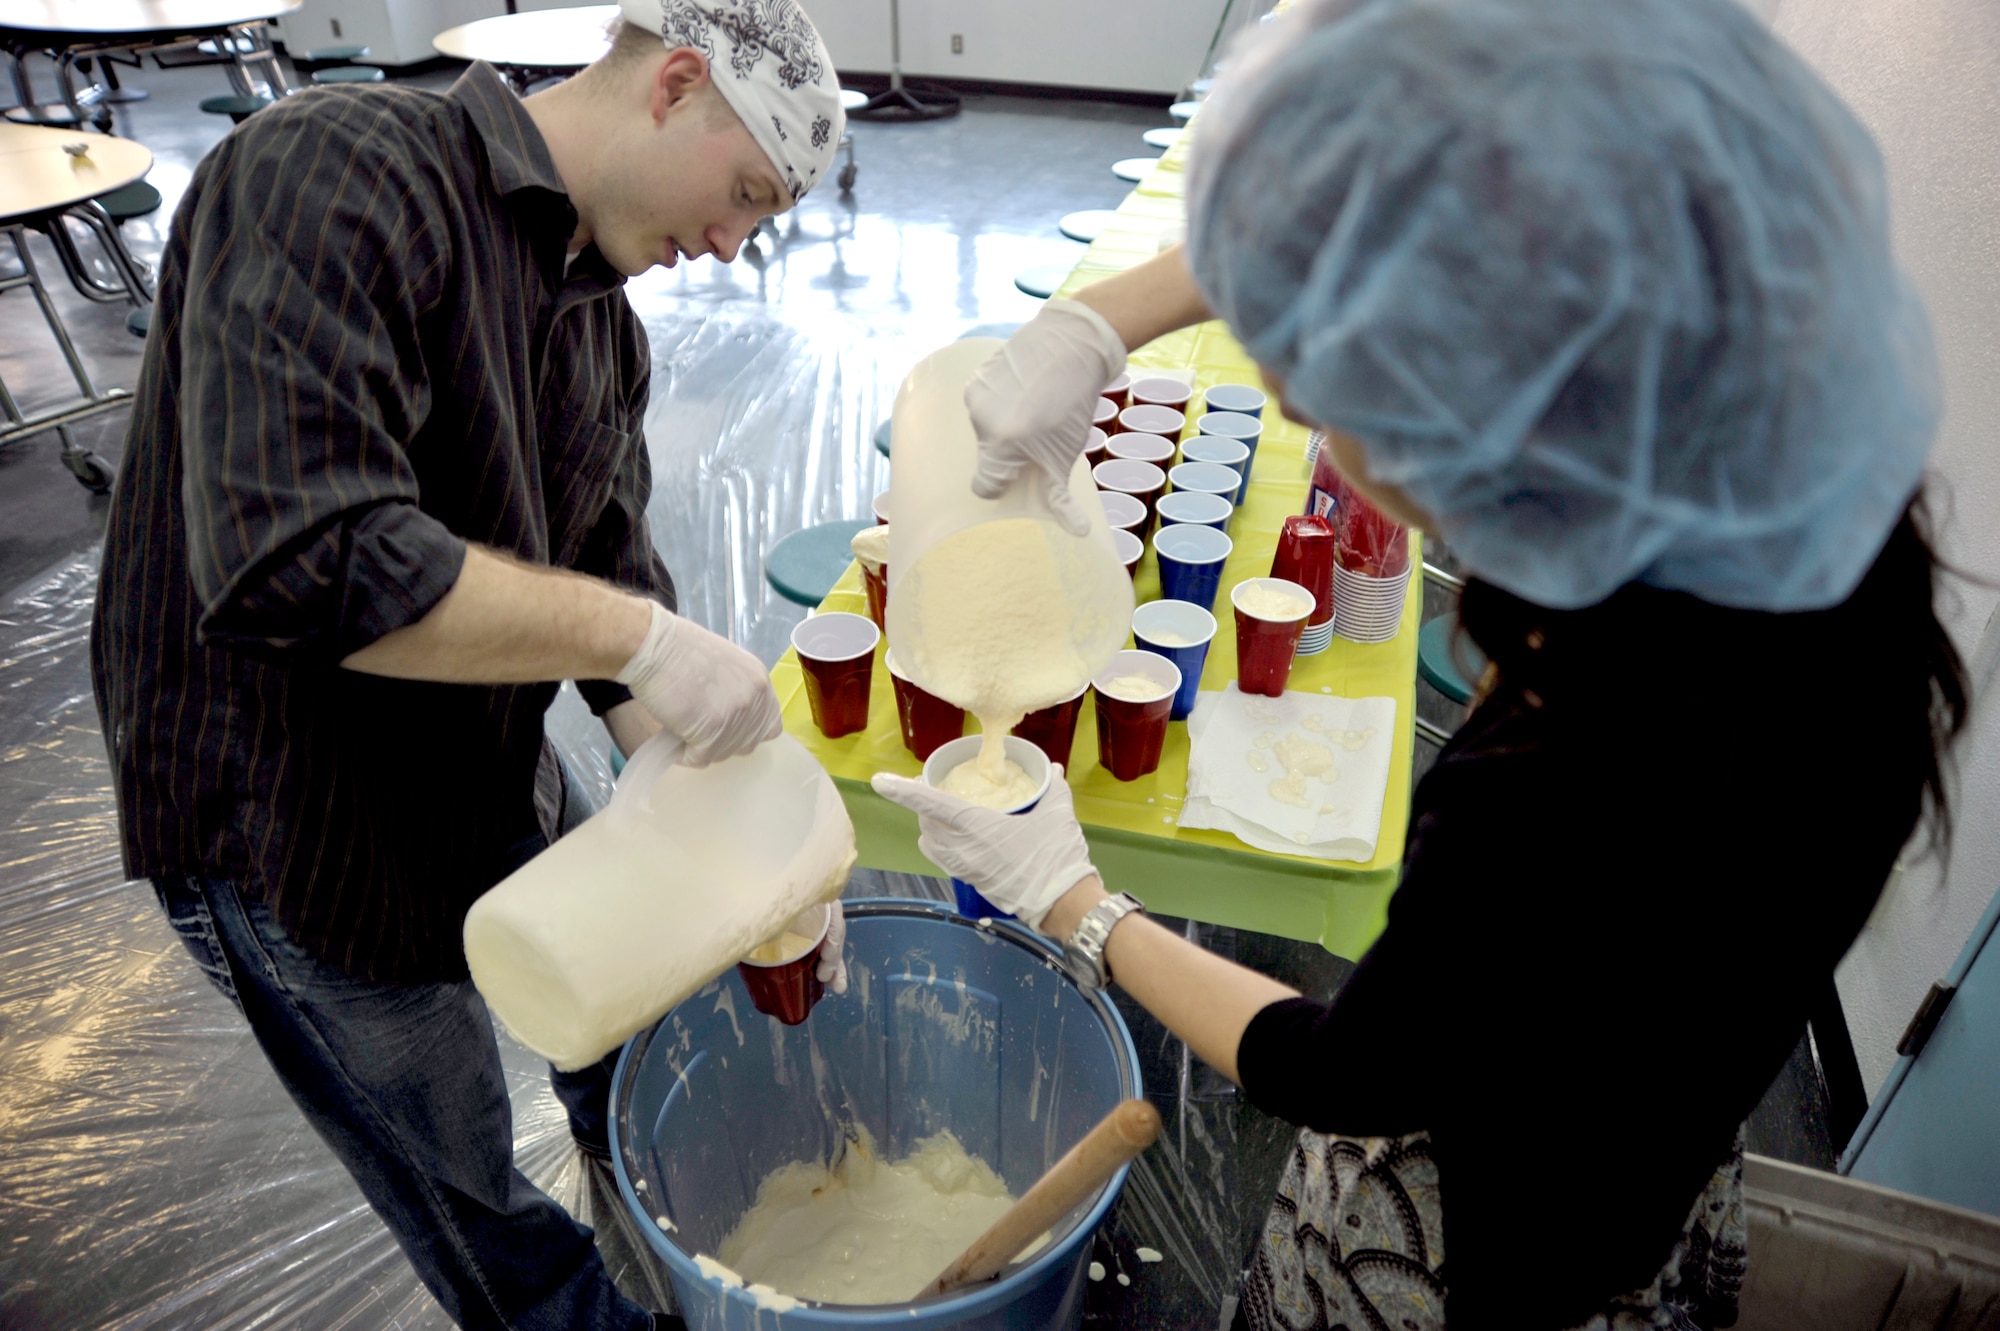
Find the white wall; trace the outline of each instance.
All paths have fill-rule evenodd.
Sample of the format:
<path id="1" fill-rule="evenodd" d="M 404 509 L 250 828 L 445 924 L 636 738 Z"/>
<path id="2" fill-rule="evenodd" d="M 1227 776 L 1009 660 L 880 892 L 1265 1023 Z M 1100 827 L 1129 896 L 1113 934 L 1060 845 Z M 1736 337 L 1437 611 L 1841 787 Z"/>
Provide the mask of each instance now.
<path id="1" fill-rule="evenodd" d="M 908 75 L 1101 88 L 1175 95 L 1202 71 L 1200 66 L 1227 0 L 911 0 L 900 3 L 902 67 Z M 842 72 L 884 73 L 889 69 L 890 0 L 802 0 Z M 1231 29 L 1269 7 L 1268 0 L 1238 0 L 1229 16 Z M 963 36 L 963 54 L 951 53 L 952 34 Z"/>
<path id="2" fill-rule="evenodd" d="M 1952 512 L 1943 536 L 1946 559 L 1989 578 L 2000 578 L 2000 7 L 1991 0 L 1762 0 L 1776 30 L 1810 61 L 1874 132 L 1888 164 L 1897 250 L 1928 302 L 1941 355 L 1946 412 L 1932 463 L 1939 482 L 1933 503 Z M 1837 976 L 1865 1079 L 1872 1095 L 1895 1060 L 1893 1045 L 1930 984 L 1944 975 L 2000 882 L 2000 697 L 1988 697 L 1961 747 L 1956 843 L 1947 875 L 1935 860 L 1914 862 L 1898 876 Z M 1988 589 L 1962 583 L 1940 609 L 1963 653 L 1972 659 L 2000 598 Z"/>

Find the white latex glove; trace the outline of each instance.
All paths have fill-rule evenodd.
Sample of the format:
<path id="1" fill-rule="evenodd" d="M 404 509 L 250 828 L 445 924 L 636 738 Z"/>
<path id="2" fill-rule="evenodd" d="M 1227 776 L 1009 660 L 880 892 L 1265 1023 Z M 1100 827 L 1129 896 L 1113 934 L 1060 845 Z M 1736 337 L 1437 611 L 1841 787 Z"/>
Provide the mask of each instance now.
<path id="1" fill-rule="evenodd" d="M 921 853 L 954 876 L 973 884 L 988 901 L 1037 929 L 1055 902 L 1084 877 L 1096 872 L 1074 812 L 1071 794 L 1058 764 L 1048 791 L 1034 809 L 1022 814 L 1007 814 L 977 806 L 914 779 L 878 773 L 871 782 L 876 793 L 919 814 Z"/>
<path id="2" fill-rule="evenodd" d="M 842 904 L 838 899 L 831 903 L 831 915 L 816 969 L 816 978 L 835 994 L 844 994 L 847 990 L 847 969 L 844 953 L 845 938 L 847 932 Z"/>
<path id="3" fill-rule="evenodd" d="M 978 441 L 979 458 L 972 484 L 975 495 L 996 499 L 1027 468 L 1045 488 L 1049 509 L 1065 529 L 1080 537 L 1088 530 L 1087 518 L 1068 492 L 1068 478 L 1087 441 L 1095 403 L 1105 386 L 1126 367 L 1126 347 L 1099 313 L 1074 300 L 1052 299 L 982 366 L 963 394 Z"/>
<path id="4" fill-rule="evenodd" d="M 781 733 L 781 710 L 763 664 L 748 651 L 652 602 L 652 623 L 640 647 L 615 677 L 667 730 L 685 742 L 684 765 L 699 768 L 748 751 Z"/>

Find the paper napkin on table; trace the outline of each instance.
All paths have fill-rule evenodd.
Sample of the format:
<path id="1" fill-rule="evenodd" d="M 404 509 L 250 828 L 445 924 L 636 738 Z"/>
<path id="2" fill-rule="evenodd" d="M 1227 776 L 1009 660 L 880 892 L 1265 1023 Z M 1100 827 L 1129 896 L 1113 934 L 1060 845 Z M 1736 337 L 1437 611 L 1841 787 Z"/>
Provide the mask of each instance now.
<path id="1" fill-rule="evenodd" d="M 1347 698 L 1290 691 L 1277 698 L 1242 694 L 1232 682 L 1224 692 L 1202 692 L 1189 721 L 1191 748 L 1187 798 L 1178 825 L 1227 831 L 1258 849 L 1322 859 L 1366 861 L 1375 857 L 1396 722 L 1396 703 L 1392 697 Z"/>

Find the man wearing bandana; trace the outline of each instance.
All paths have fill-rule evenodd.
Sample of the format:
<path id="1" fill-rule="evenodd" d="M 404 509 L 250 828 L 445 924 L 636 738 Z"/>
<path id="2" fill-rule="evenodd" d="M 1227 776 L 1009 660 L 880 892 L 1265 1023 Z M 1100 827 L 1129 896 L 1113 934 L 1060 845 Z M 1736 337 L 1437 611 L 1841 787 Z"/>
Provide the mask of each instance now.
<path id="1" fill-rule="evenodd" d="M 584 1229 L 513 1167 L 509 1097 L 492 1026 L 465 969 L 460 932 L 469 903 L 546 844 L 534 803 L 538 770 L 548 772 L 541 720 L 561 680 L 574 680 L 625 753 L 665 728 L 700 766 L 746 751 L 780 731 L 778 706 L 757 658 L 675 614 L 675 589 L 647 534 L 647 344 L 621 289 L 626 277 L 708 254 L 729 262 L 759 218 L 789 209 L 830 165 L 844 123 L 831 58 L 794 0 L 626 0 L 610 54 L 572 80 L 522 102 L 483 64 L 441 96 L 407 88 L 302 93 L 253 116 L 202 161 L 175 216 L 105 544 L 92 644 L 94 686 L 116 777 L 126 870 L 150 880 L 190 954 L 247 1020 L 282 1084 L 355 1179 L 441 1305 L 461 1327 L 641 1330 L 667 1325 L 616 1291 Z M 605 1068 L 555 1078 L 580 1144 L 603 1152 Z M 844 985 L 836 947 L 821 978 Z"/>

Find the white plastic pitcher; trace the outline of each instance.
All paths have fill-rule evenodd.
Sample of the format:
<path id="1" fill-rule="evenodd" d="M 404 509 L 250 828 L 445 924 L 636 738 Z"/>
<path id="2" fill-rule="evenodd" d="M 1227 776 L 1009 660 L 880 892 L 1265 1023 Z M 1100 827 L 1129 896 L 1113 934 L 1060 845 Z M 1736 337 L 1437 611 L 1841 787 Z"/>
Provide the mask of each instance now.
<path id="1" fill-rule="evenodd" d="M 802 908 L 838 897 L 856 860 L 854 831 L 843 804 L 825 770 L 791 736 L 780 736 L 751 752 L 700 770 L 677 766 L 683 745 L 663 733 L 639 748 L 622 774 L 608 806 L 483 895 L 466 915 L 463 942 L 472 978 L 494 1013 L 521 1043 L 566 1071 L 586 1066 L 622 1044 L 780 931 Z"/>
<path id="2" fill-rule="evenodd" d="M 983 690 L 997 680 L 1026 691 L 1024 706 L 1031 711 L 1071 698 L 1124 645 L 1134 604 L 1133 588 L 1118 554 L 1086 462 L 1079 456 L 1069 477 L 1070 492 L 1090 521 L 1083 537 L 1069 535 L 1051 516 L 1039 478 L 1025 476 L 998 499 L 980 499 L 970 490 L 977 459 L 976 438 L 964 402 L 965 388 L 982 364 L 1003 345 L 993 338 L 959 340 L 924 359 L 906 377 L 896 399 L 891 436 L 895 482 L 891 492 L 888 637 L 901 669 L 922 688 L 978 714 Z M 952 555 L 994 548 L 989 523 L 1033 522 L 1029 560 L 957 560 Z M 978 679 L 967 681 L 966 642 L 978 642 Z"/>

